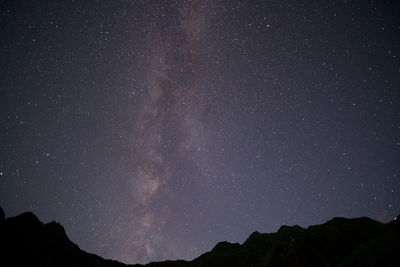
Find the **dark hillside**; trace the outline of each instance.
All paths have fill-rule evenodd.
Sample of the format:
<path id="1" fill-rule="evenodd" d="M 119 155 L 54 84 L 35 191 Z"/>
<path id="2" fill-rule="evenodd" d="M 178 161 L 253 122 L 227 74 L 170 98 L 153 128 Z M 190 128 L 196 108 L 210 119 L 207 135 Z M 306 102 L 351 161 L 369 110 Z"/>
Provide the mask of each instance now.
<path id="1" fill-rule="evenodd" d="M 266 234 L 257 232 L 252 233 L 243 244 L 224 242 L 220 242 L 210 251 L 191 261 L 170 261 L 151 263 L 144 266 L 152 267 L 173 266 L 186 267 L 211 267 L 232 266 L 243 267 L 247 266 L 286 267 L 316 266 L 320 267 L 347 266 L 398 266 L 398 255 L 400 255 L 400 224 L 397 220 L 384 224 L 365 217 L 352 219 L 335 218 L 323 224 L 303 228 L 299 226 L 283 226 L 275 233 Z M 116 267 L 128 266 L 116 261 L 106 260 L 96 255 L 81 250 L 77 245 L 70 241 L 63 228 L 59 223 L 53 222 L 47 224 L 41 223 L 34 214 L 29 212 L 10 218 L 5 218 L 3 210 L 1 210 L 0 226 L 1 244 L 1 256 L 2 266 L 112 266 Z"/>

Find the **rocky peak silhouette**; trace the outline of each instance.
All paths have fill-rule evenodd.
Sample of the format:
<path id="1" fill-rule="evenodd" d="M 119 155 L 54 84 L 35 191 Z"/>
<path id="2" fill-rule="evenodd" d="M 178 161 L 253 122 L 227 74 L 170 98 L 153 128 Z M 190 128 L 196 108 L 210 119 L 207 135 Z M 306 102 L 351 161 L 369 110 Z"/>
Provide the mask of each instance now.
<path id="1" fill-rule="evenodd" d="M 253 232 L 243 244 L 225 242 L 220 242 L 210 251 L 203 254 L 192 261 L 170 261 L 150 263 L 144 266 L 152 267 L 163 266 L 195 267 L 232 266 L 241 267 L 250 266 L 261 267 L 294 266 L 292 267 L 311 266 L 398 266 L 398 255 L 400 255 L 400 225 L 397 219 L 385 224 L 373 220 L 366 217 L 352 219 L 340 218 L 334 218 L 323 224 L 303 228 L 299 226 L 281 226 L 276 233 L 266 233 Z M 69 239 L 62 225 L 56 222 L 44 224 L 32 212 L 27 212 L 15 217 L 5 218 L 4 211 L 0 207 L 1 266 L 105 266 L 116 267 L 129 266 L 116 261 L 107 260 L 95 255 L 83 251 Z M 144 265 L 133 265 L 138 267 Z"/>

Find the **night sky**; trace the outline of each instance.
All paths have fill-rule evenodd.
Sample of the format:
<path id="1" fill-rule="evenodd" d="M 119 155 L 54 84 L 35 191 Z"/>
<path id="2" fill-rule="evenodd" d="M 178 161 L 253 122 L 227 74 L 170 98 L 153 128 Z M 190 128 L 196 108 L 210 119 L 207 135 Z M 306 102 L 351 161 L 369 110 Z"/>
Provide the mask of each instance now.
<path id="1" fill-rule="evenodd" d="M 55 220 L 62 224 L 70 238 L 84 250 L 127 263 L 138 263 L 169 259 L 191 259 L 209 250 L 219 241 L 242 242 L 254 231 L 275 232 L 282 224 L 307 226 L 322 223 L 335 216 L 351 217 L 368 216 L 386 223 L 400 213 L 400 8 L 396 1 L 296 1 L 280 0 L 262 1 L 226 0 L 22 1 L 2 0 L 0 4 L 0 202 L 8 217 L 32 210 L 44 222 Z"/>

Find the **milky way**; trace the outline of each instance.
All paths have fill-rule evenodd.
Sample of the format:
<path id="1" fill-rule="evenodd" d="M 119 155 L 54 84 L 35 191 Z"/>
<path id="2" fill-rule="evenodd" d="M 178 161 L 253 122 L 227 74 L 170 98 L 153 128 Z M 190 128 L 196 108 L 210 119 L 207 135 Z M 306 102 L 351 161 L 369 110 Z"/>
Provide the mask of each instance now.
<path id="1" fill-rule="evenodd" d="M 198 77 L 202 75 L 202 70 L 200 64 L 201 45 L 203 41 L 203 31 L 204 17 L 202 13 L 205 4 L 200 1 L 194 1 L 159 6 L 151 11 L 153 19 L 149 30 L 151 37 L 148 44 L 151 49 L 149 56 L 149 64 L 145 81 L 145 91 L 138 113 L 134 118 L 135 124 L 135 130 L 132 139 L 132 154 L 136 155 L 135 159 L 125 159 L 128 186 L 126 194 L 132 204 L 128 212 L 120 215 L 123 223 L 120 242 L 121 251 L 116 251 L 125 262 L 147 262 L 156 255 L 165 259 L 178 257 L 184 253 L 187 248 L 182 236 L 183 232 L 182 225 L 178 224 L 172 225 L 170 216 L 178 216 L 176 212 L 172 215 L 169 209 L 174 208 L 179 204 L 174 202 L 187 201 L 186 197 L 170 188 L 172 183 L 179 184 L 178 177 L 185 175 L 195 183 L 200 173 L 196 165 L 198 156 L 205 142 L 202 132 L 202 99 L 201 84 Z M 166 225 L 170 230 L 165 230 Z"/>
<path id="2" fill-rule="evenodd" d="M 209 250 L 219 241 L 242 242 L 254 231 L 275 232 L 282 224 L 306 226 L 322 223 L 336 216 L 351 217 L 366 216 L 387 222 L 400 213 L 400 78 L 400 11 L 397 1 L 192 0 L 100 0 L 30 1 L 0 1 L 0 203 L 8 217 L 32 210 L 44 222 L 55 220 L 62 224 L 71 240 L 86 251 L 128 263 L 141 263 L 170 259 L 192 259 Z"/>

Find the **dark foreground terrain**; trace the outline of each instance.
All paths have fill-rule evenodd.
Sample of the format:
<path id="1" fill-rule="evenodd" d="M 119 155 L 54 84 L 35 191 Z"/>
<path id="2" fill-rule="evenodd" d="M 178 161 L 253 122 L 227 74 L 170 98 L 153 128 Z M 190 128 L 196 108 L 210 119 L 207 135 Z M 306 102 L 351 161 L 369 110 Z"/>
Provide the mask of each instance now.
<path id="1" fill-rule="evenodd" d="M 267 234 L 255 232 L 242 244 L 223 242 L 219 243 L 210 251 L 191 261 L 170 261 L 146 264 L 147 267 L 170 266 L 188 266 L 192 267 L 205 266 L 305 266 L 400 266 L 400 229 L 399 220 L 397 220 L 384 224 L 365 217 L 353 219 L 335 218 L 323 224 L 302 228 L 298 226 L 283 226 L 275 233 Z M 98 256 L 81 250 L 77 245 L 70 241 L 61 225 L 55 222 L 44 224 L 32 213 L 28 212 L 15 217 L 4 218 L 4 212 L 0 209 L 0 252 L 0 266 L 134 266 L 138 267 L 143 265 L 127 265 L 114 261 L 104 259 Z"/>

